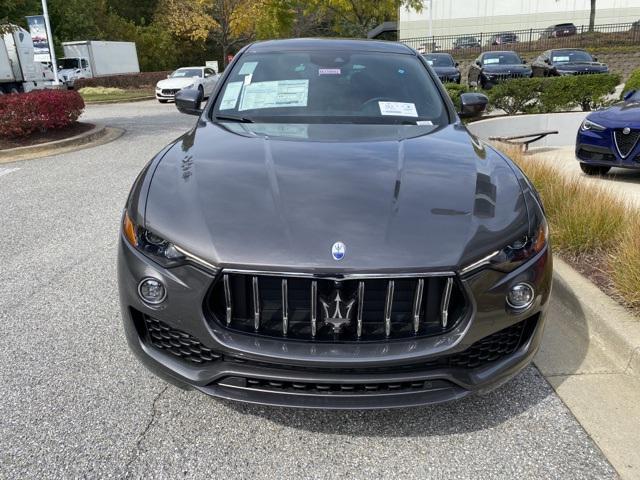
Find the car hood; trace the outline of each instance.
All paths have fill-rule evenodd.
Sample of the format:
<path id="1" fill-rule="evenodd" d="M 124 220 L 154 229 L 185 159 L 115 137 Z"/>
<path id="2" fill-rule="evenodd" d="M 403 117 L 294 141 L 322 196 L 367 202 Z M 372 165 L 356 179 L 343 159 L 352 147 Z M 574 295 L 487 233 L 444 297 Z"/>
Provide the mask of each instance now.
<path id="1" fill-rule="evenodd" d="M 479 143 L 460 124 L 438 129 L 432 126 L 214 124 L 200 121 L 198 126 L 177 141 L 159 163 L 152 178 L 145 213 L 145 226 L 193 254 L 223 267 L 340 272 L 359 271 L 413 271 L 457 269 L 503 247 L 528 232 L 528 217 L 522 190 L 510 163 L 493 151 Z M 339 241 L 347 245 L 344 260 L 336 263 L 331 256 L 332 245 Z"/>
<path id="2" fill-rule="evenodd" d="M 629 127 L 634 128 L 640 128 L 640 102 L 620 102 L 608 108 L 590 113 L 588 117 L 591 120 L 597 123 L 602 123 L 604 127 L 617 128 Z"/>
<path id="3" fill-rule="evenodd" d="M 497 73 L 531 73 L 531 69 L 530 66 L 522 64 L 505 64 L 501 65 L 486 65 L 483 67 L 483 71 L 488 74 Z"/>
<path id="4" fill-rule="evenodd" d="M 177 89 L 186 87 L 193 84 L 197 81 L 197 78 L 191 77 L 180 77 L 176 78 L 169 78 L 158 82 L 157 85 L 158 88 L 167 89 Z"/>
<path id="5" fill-rule="evenodd" d="M 455 67 L 433 67 L 433 68 L 437 75 L 446 76 L 452 76 L 460 74 L 459 70 Z"/>
<path id="6" fill-rule="evenodd" d="M 573 62 L 567 63 L 557 64 L 553 67 L 558 71 L 605 71 L 608 69 L 607 65 L 597 62 Z"/>
<path id="7" fill-rule="evenodd" d="M 69 78 L 74 77 L 78 74 L 75 73 L 77 69 L 62 69 L 58 70 L 58 76 L 63 76 Z"/>

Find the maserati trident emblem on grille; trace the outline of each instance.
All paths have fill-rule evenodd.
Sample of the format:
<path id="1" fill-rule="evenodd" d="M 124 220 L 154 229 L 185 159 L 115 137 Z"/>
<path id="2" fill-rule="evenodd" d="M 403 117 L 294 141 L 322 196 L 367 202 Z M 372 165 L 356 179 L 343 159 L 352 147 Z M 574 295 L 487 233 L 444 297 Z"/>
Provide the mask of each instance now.
<path id="1" fill-rule="evenodd" d="M 337 242 L 333 244 L 331 252 L 334 259 L 334 260 L 339 261 L 343 259 L 345 255 L 346 251 L 346 247 L 344 243 L 342 242 Z"/>
<path id="2" fill-rule="evenodd" d="M 631 130 L 629 127 L 625 127 L 622 131 L 623 134 L 626 135 L 630 134 Z"/>
<path id="3" fill-rule="evenodd" d="M 352 312 L 356 299 L 354 298 L 347 301 L 343 300 L 341 296 L 340 290 L 335 290 L 329 298 L 320 297 L 320 302 L 323 309 L 323 322 L 333 328 L 334 333 L 339 333 L 343 327 L 350 324 Z"/>

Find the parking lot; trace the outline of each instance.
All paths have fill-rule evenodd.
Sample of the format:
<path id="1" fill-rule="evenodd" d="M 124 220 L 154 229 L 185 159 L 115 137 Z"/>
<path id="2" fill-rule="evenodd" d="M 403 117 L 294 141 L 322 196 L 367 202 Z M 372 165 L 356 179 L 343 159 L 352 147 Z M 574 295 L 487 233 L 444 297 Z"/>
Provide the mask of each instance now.
<path id="1" fill-rule="evenodd" d="M 299 411 L 228 403 L 166 385 L 146 371 L 129 353 L 121 327 L 115 276 L 115 260 L 119 219 L 129 187 L 139 170 L 157 150 L 190 127 L 195 118 L 177 114 L 173 106 L 148 102 L 88 107 L 83 120 L 126 129 L 124 136 L 109 144 L 43 159 L 3 165 L 0 169 L 0 229 L 4 241 L 0 256 L 0 317 L 3 333 L 0 339 L 0 432 L 0 478 L 143 478 L 211 477 L 218 478 L 489 478 L 616 478 L 611 466 L 535 367 L 529 367 L 523 374 L 490 395 L 434 407 L 378 412 L 339 412 Z"/>

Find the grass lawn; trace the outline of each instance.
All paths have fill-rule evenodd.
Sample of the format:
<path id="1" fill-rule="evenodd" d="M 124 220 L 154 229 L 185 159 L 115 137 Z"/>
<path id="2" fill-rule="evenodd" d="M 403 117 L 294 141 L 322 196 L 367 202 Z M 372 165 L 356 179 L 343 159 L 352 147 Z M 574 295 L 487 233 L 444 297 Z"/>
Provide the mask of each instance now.
<path id="1" fill-rule="evenodd" d="M 79 90 L 79 92 L 85 101 L 86 102 L 113 101 L 124 101 L 137 98 L 152 96 L 154 95 L 154 91 L 151 87 L 143 89 L 126 89 L 99 87 L 86 87 Z"/>

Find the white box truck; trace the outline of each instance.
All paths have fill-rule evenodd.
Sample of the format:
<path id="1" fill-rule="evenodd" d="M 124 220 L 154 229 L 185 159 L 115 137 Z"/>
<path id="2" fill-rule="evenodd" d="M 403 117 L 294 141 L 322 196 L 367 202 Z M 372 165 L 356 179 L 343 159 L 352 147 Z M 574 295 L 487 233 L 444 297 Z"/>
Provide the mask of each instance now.
<path id="1" fill-rule="evenodd" d="M 135 73 L 140 72 L 135 42 L 98 41 L 76 41 L 72 42 L 63 42 L 64 58 L 58 59 L 59 78 L 71 88 L 76 80 L 82 78 L 90 78 L 102 76 Z"/>
<path id="2" fill-rule="evenodd" d="M 41 63 L 34 60 L 34 47 L 30 33 L 20 27 L 14 26 L 11 31 L 0 36 L 0 94 L 9 93 L 26 92 L 51 85 L 52 72 Z"/>

